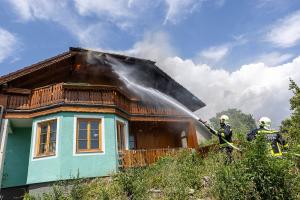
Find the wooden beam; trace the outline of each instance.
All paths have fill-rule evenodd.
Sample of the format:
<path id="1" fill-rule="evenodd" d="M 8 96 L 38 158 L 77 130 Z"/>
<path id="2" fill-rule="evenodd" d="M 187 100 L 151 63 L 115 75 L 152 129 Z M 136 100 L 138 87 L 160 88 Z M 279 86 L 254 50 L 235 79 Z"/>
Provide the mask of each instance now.
<path id="1" fill-rule="evenodd" d="M 35 117 L 47 115 L 60 112 L 77 112 L 98 113 L 106 113 L 115 114 L 130 121 L 141 121 L 169 122 L 186 122 L 190 121 L 190 118 L 182 117 L 168 117 L 162 116 L 162 117 L 140 116 L 130 116 L 116 108 L 108 107 L 89 107 L 69 106 L 58 106 L 60 107 L 50 108 L 46 110 L 38 110 L 34 112 L 21 112 L 9 111 L 5 114 L 5 118 L 10 119 L 29 119 Z"/>
<path id="2" fill-rule="evenodd" d="M 18 88 L 12 87 L 10 88 L 4 89 L 4 92 L 9 93 L 16 94 L 20 94 L 27 95 L 31 94 L 31 90 L 30 89 Z"/>
<path id="3" fill-rule="evenodd" d="M 130 121 L 147 121 L 164 122 L 187 122 L 191 119 L 190 118 L 182 117 L 174 117 L 176 116 L 168 117 L 164 116 L 160 117 L 144 116 L 132 116 L 131 118 L 130 116 Z"/>
<path id="4" fill-rule="evenodd" d="M 88 107 L 84 107 L 66 106 L 59 106 L 61 107 L 52 108 L 45 110 L 33 112 L 27 113 L 29 112 L 9 112 L 9 111 L 5 114 L 4 118 L 11 119 L 28 119 L 45 115 L 47 115 L 60 112 L 80 112 L 99 113 L 116 113 L 116 112 L 115 108 L 102 108 Z"/>

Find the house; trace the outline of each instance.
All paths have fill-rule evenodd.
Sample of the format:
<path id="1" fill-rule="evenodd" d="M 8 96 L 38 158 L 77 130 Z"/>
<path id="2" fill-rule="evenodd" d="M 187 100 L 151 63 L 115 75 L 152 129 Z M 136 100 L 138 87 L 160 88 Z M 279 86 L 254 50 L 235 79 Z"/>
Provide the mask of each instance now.
<path id="1" fill-rule="evenodd" d="M 179 102 L 188 110 L 195 111 L 205 106 L 204 103 L 162 71 L 152 61 L 115 54 L 97 52 L 79 48 L 70 48 L 69 51 L 11 73 L 0 78 L 1 131 L 0 158 L 1 190 L 3 194 L 17 194 L 26 191 L 33 193 L 38 192 L 53 182 L 79 177 L 84 178 L 106 176 L 122 168 L 146 165 L 153 162 L 163 155 L 174 152 L 179 148 L 197 148 L 200 141 L 210 137 L 204 127 L 196 126 L 194 119 L 186 113 L 165 101 L 160 96 L 169 96 Z M 122 77 L 124 70 L 127 77 Z M 147 93 L 148 88 L 154 88 Z"/>

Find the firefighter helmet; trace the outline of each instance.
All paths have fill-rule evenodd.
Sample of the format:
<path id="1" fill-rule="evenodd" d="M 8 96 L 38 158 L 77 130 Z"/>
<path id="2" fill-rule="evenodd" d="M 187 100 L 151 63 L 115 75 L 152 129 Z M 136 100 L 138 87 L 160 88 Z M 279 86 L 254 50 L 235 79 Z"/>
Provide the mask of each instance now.
<path id="1" fill-rule="evenodd" d="M 228 124 L 229 118 L 227 115 L 223 115 L 218 119 L 220 119 L 220 123 L 223 124 Z"/>
<path id="2" fill-rule="evenodd" d="M 271 128 L 271 119 L 267 117 L 261 117 L 259 120 L 259 126 L 266 129 L 270 130 Z"/>

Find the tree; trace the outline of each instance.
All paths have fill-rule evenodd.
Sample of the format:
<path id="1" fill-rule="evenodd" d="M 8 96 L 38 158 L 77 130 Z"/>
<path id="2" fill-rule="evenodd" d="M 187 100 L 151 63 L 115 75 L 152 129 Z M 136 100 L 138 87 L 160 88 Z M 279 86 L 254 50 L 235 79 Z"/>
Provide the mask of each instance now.
<path id="1" fill-rule="evenodd" d="M 296 145 L 300 144 L 300 89 L 296 82 L 292 80 L 290 80 L 290 84 L 289 89 L 290 90 L 293 92 L 294 96 L 290 99 L 290 103 L 292 112 L 291 117 L 282 121 L 281 126 L 281 131 L 286 132 L 288 132 L 289 141 L 292 146 L 298 146 Z"/>
<path id="2" fill-rule="evenodd" d="M 241 111 L 242 110 L 234 109 L 228 109 L 228 110 L 217 113 L 215 117 L 211 118 L 210 121 L 211 125 L 216 129 L 220 128 L 219 127 L 219 119 L 221 116 L 222 115 L 228 115 L 229 117 L 229 123 L 231 126 L 234 133 L 236 133 L 244 135 L 248 133 L 248 132 L 256 127 L 255 119 L 253 118 L 251 114 L 246 114 Z"/>

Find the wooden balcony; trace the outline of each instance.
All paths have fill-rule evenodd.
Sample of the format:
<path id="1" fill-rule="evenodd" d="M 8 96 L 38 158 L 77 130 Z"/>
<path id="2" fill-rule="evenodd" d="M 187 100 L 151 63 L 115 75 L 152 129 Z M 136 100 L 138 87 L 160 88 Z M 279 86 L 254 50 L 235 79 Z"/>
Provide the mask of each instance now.
<path id="1" fill-rule="evenodd" d="M 135 99 L 132 99 L 126 94 L 115 87 L 110 86 L 84 85 L 79 84 L 75 85 L 61 83 L 32 90 L 30 94 L 20 94 L 8 93 L 0 95 L 0 104 L 4 105 L 9 111 L 30 111 L 57 105 L 71 105 L 94 106 L 104 106 L 115 107 L 128 114 L 137 115 L 175 116 L 173 115 L 181 116 L 185 116 L 174 108 L 166 106 L 164 107 L 146 104 Z"/>
<path id="2" fill-rule="evenodd" d="M 119 152 L 119 167 L 124 169 L 129 168 L 138 167 L 142 167 L 147 166 L 154 163 L 160 159 L 161 157 L 178 154 L 177 153 L 183 148 L 164 148 L 162 149 L 133 150 L 124 150 Z"/>

